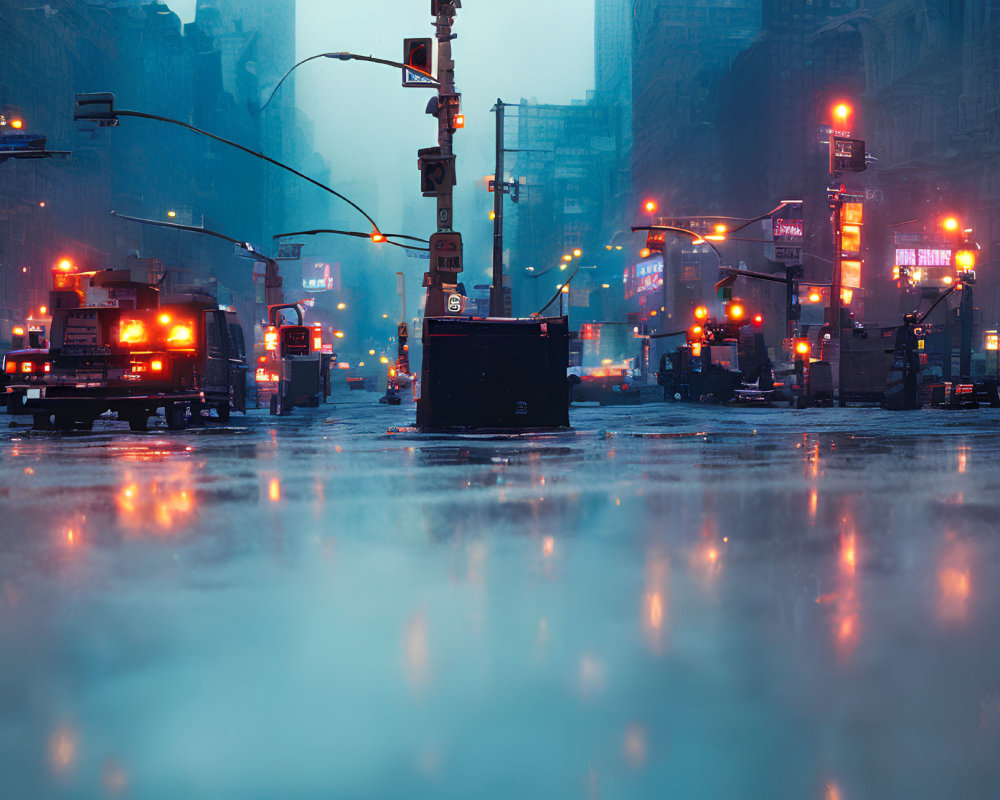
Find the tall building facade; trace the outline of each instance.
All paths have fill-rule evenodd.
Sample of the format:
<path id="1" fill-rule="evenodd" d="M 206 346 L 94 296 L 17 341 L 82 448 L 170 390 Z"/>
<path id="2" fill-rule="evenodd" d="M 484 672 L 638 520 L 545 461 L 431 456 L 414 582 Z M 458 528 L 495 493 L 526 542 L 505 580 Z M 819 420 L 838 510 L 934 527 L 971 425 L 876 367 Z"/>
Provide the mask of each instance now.
<path id="1" fill-rule="evenodd" d="M 719 160 L 720 127 L 718 94 L 720 81 L 739 53 L 751 45 L 760 29 L 760 0 L 637 0 L 633 5 L 633 129 L 632 178 L 635 198 L 654 197 L 665 214 L 707 213 L 717 210 L 722 178 Z"/>
<path id="2" fill-rule="evenodd" d="M 538 104 L 524 100 L 517 106 L 508 109 L 516 119 L 516 160 L 511 169 L 512 173 L 524 179 L 511 233 L 515 239 L 510 260 L 515 315 L 536 312 L 579 263 L 594 265 L 603 251 L 607 235 L 604 225 L 617 151 L 613 115 L 609 105 L 598 103 L 591 96 L 588 101 L 565 105 Z M 582 255 L 565 270 L 559 269 L 562 256 L 580 250 Z M 585 275 L 572 281 L 582 292 Z"/>
<path id="3" fill-rule="evenodd" d="M 226 146 L 167 124 L 126 118 L 118 128 L 102 129 L 72 123 L 74 92 L 112 91 L 118 107 L 178 119 L 284 161 L 312 167 L 311 173 L 322 182 L 326 167 L 313 151 L 306 121 L 294 112 L 294 94 L 289 90 L 262 114 L 262 96 L 294 61 L 295 3 L 273 0 L 256 3 L 200 3 L 195 20 L 185 26 L 165 3 L 147 2 L 55 0 L 47 5 L 0 0 L 0 30 L 7 45 L 0 53 L 0 103 L 24 117 L 27 128 L 47 133 L 50 148 L 73 151 L 68 160 L 12 161 L 0 166 L 0 257 L 2 305 L 18 305 L 45 295 L 50 266 L 64 256 L 84 266 L 101 267 L 123 263 L 129 255 L 154 256 L 172 271 L 198 281 L 216 281 L 253 306 L 253 262 L 235 256 L 232 247 L 202 236 L 135 225 L 111 218 L 110 211 L 161 220 L 168 219 L 205 226 L 270 251 L 272 234 L 294 228 L 293 211 L 298 185 L 275 168 Z M 312 206 L 328 207 L 327 199 L 317 190 Z"/>

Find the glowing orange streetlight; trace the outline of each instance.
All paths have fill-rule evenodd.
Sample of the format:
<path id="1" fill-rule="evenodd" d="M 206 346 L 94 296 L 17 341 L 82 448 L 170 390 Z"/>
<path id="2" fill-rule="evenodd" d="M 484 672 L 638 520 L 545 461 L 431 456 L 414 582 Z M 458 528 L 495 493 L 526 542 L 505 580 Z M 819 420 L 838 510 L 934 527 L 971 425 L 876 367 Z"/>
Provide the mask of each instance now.
<path id="1" fill-rule="evenodd" d="M 649 199 L 644 204 L 644 208 L 647 213 L 652 214 L 656 212 L 658 208 L 657 203 L 653 200 Z"/>
<path id="2" fill-rule="evenodd" d="M 959 227 L 959 221 L 954 217 L 948 217 L 943 220 L 941 224 L 944 229 L 950 232 L 958 231 Z"/>
<path id="3" fill-rule="evenodd" d="M 714 233 L 704 235 L 704 239 L 712 241 L 724 241 L 728 230 L 726 225 L 722 224 L 716 224 L 713 229 Z"/>
<path id="4" fill-rule="evenodd" d="M 380 232 L 376 230 L 372 232 L 370 237 L 373 243 L 385 243 L 386 239 L 385 235 Z"/>

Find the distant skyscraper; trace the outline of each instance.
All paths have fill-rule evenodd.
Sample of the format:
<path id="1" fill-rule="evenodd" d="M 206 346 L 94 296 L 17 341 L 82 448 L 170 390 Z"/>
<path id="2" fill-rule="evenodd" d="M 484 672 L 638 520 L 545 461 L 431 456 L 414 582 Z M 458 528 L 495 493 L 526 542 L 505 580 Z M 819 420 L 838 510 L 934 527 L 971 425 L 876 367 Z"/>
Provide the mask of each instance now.
<path id="1" fill-rule="evenodd" d="M 631 166 L 633 141 L 632 68 L 632 0 L 595 0 L 595 34 L 594 38 L 595 86 L 595 103 L 607 107 L 615 141 L 616 154 L 607 188 L 609 195 L 604 205 L 603 233 L 608 240 L 625 227 L 625 216 L 630 203 L 632 180 Z"/>
<path id="2" fill-rule="evenodd" d="M 739 53 L 751 45 L 760 30 L 761 0 L 704 0 L 695 4 L 684 0 L 634 0 L 633 103 L 633 186 L 641 196 L 654 196 L 665 213 L 709 212 L 718 194 L 718 143 L 717 99 L 718 83 Z"/>

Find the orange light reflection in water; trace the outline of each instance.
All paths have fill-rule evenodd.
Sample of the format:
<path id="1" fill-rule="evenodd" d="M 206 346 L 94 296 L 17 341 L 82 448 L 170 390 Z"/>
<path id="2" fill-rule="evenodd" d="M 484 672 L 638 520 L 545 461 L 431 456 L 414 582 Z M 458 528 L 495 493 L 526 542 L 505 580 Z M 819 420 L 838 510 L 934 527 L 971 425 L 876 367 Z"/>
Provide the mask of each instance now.
<path id="1" fill-rule="evenodd" d="M 641 768 L 645 765 L 647 754 L 647 734 L 645 728 L 638 724 L 630 724 L 626 730 L 623 745 L 623 754 L 626 761 L 632 768 L 637 769 Z"/>
<path id="2" fill-rule="evenodd" d="M 54 773 L 64 773 L 71 769 L 76 758 L 77 746 L 77 736 L 68 726 L 62 725 L 54 731 L 49 741 L 49 763 Z"/>
<path id="3" fill-rule="evenodd" d="M 268 491 L 268 495 L 270 502 L 275 503 L 279 502 L 281 498 L 281 487 L 279 479 L 275 478 L 272 478 L 269 483 Z"/>
<path id="4" fill-rule="evenodd" d="M 950 532 L 945 536 L 948 543 L 938 558 L 937 575 L 937 595 L 936 614 L 939 621 L 945 625 L 960 625 L 966 623 L 968 615 L 968 601 L 971 595 L 972 586 L 971 567 L 971 556 L 968 545 L 957 539 L 954 533 Z"/>
<path id="5" fill-rule="evenodd" d="M 542 544 L 542 548 L 543 556 L 547 558 L 551 557 L 554 552 L 554 537 L 550 536 L 544 536 Z"/>
<path id="6" fill-rule="evenodd" d="M 194 521 L 196 514 L 196 501 L 192 488 L 193 480 L 190 475 L 190 465 L 183 465 L 169 477 L 140 484 L 127 474 L 122 487 L 115 497 L 119 520 L 126 530 L 138 534 L 149 532 L 162 535 L 176 533 Z"/>
<path id="7" fill-rule="evenodd" d="M 959 448 L 958 457 L 958 474 L 965 474 L 968 460 L 967 448 L 963 446 Z"/>
<path id="8" fill-rule="evenodd" d="M 430 675 L 430 664 L 427 621 L 424 614 L 419 613 L 412 616 L 408 621 L 405 628 L 403 639 L 405 671 L 412 689 L 420 689 L 428 683 Z"/>
<path id="9" fill-rule="evenodd" d="M 852 515 L 849 509 L 842 519 L 842 528 L 839 547 L 837 589 L 833 598 L 834 612 L 834 644 L 840 658 L 845 661 L 852 656 L 859 642 L 860 636 L 860 605 L 857 593 L 858 538 Z"/>

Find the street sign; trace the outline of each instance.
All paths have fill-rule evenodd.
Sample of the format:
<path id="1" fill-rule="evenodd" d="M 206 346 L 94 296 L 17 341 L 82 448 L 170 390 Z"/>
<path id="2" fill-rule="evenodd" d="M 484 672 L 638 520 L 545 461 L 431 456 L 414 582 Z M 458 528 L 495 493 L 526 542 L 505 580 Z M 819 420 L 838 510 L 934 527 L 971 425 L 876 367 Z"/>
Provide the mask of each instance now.
<path id="1" fill-rule="evenodd" d="M 794 263 L 801 260 L 802 249 L 800 246 L 786 245 L 775 245 L 775 256 L 774 260 L 779 262 Z"/>
<path id="2" fill-rule="evenodd" d="M 773 220 L 773 234 L 776 241 L 780 239 L 802 239 L 804 235 L 804 230 L 803 221 L 800 219 L 795 220 L 791 219 L 782 219 L 778 218 Z"/>
<path id="3" fill-rule="evenodd" d="M 867 167 L 865 141 L 841 136 L 834 136 L 831 143 L 831 173 L 847 171 L 856 172 L 866 171 Z"/>
<path id="4" fill-rule="evenodd" d="M 301 256 L 301 251 L 303 247 L 303 244 L 293 243 L 283 243 L 279 245 L 279 251 L 276 257 L 276 260 L 298 260 Z"/>

